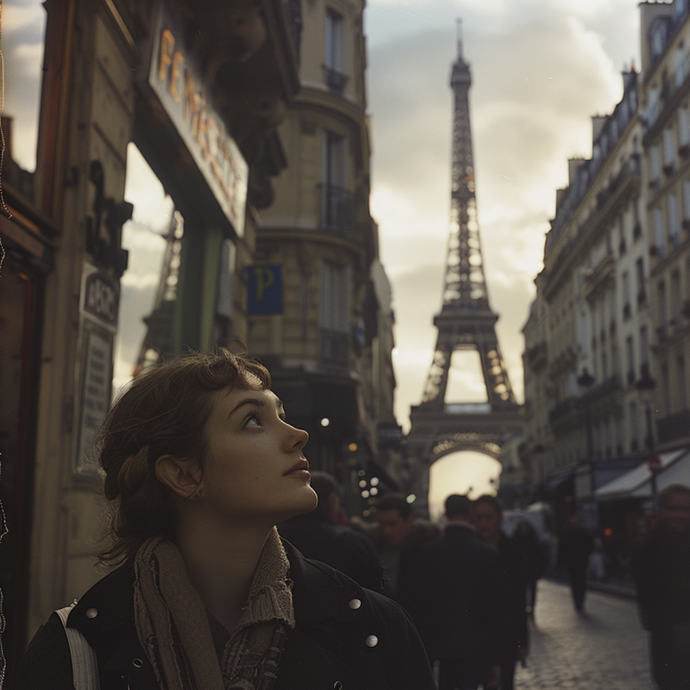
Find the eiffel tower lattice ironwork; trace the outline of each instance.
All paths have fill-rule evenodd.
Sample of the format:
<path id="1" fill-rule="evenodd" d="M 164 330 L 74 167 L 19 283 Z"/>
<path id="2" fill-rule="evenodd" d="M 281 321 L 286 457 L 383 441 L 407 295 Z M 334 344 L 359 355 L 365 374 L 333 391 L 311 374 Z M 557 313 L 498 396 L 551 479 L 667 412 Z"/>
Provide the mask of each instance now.
<path id="1" fill-rule="evenodd" d="M 442 309 L 433 319 L 438 331 L 435 353 L 424 391 L 422 403 L 411 408 L 411 428 L 407 438 L 408 455 L 411 461 L 410 492 L 417 496 L 419 508 L 424 511 L 428 504 L 429 466 L 452 451 L 475 450 L 499 459 L 502 447 L 508 438 L 520 429 L 519 406 L 516 402 L 499 348 L 495 327 L 498 317 L 490 308 L 483 266 L 475 192 L 475 182 L 469 111 L 470 67 L 463 57 L 461 25 L 458 19 L 458 55 L 452 69 L 451 84 L 454 94 L 454 107 L 450 228 L 447 250 Z M 487 404 L 468 403 L 446 404 L 445 400 L 452 356 L 456 350 L 474 350 L 478 352 L 487 393 Z"/>

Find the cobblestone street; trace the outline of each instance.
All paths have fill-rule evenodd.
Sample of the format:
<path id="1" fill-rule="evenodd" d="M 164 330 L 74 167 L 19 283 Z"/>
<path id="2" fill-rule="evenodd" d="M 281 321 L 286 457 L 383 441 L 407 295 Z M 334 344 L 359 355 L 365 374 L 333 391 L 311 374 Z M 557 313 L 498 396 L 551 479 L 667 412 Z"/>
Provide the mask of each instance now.
<path id="1" fill-rule="evenodd" d="M 527 668 L 518 667 L 516 675 L 516 690 L 651 690 L 655 687 L 650 677 L 647 635 L 639 623 L 635 601 L 592 591 L 587 592 L 584 613 L 578 614 L 573 607 L 568 586 L 550 581 L 540 580 L 536 608 L 536 625 L 530 627 L 530 640 L 531 652 L 527 660 Z"/>

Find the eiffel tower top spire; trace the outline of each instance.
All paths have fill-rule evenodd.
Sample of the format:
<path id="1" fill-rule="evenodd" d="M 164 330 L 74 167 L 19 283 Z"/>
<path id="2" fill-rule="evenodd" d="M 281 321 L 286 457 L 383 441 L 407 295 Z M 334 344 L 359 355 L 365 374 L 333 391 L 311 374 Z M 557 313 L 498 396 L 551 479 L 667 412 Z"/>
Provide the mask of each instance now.
<path id="1" fill-rule="evenodd" d="M 490 310 L 481 250 L 475 193 L 475 176 L 471 136 L 469 106 L 469 89 L 471 85 L 470 67 L 463 55 L 462 21 L 458 19 L 457 30 L 458 55 L 452 69 L 451 84 L 454 94 L 454 112 L 452 150 L 452 174 L 450 230 L 447 251 L 443 296 L 443 311 L 461 309 Z"/>
<path id="2" fill-rule="evenodd" d="M 462 19 L 458 18 L 456 21 L 457 47 L 458 50 L 457 55 L 458 61 L 463 60 L 463 47 L 462 24 Z"/>

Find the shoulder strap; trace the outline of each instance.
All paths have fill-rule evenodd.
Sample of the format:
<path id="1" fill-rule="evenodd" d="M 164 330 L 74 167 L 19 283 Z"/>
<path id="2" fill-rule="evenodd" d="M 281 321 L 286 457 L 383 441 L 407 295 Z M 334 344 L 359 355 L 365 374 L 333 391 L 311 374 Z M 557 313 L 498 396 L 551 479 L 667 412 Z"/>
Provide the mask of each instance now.
<path id="1" fill-rule="evenodd" d="M 69 614 L 77 603 L 76 599 L 71 605 L 56 611 L 65 629 L 70 651 L 73 675 L 73 683 L 75 690 L 100 690 L 100 685 L 96 653 L 90 646 L 82 633 L 75 629 L 67 626 Z"/>

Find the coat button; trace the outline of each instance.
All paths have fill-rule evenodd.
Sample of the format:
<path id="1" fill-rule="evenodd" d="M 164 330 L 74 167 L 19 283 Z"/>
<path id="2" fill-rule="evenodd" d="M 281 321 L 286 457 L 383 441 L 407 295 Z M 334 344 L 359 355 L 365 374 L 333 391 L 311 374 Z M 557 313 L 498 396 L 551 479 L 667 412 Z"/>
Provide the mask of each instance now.
<path id="1" fill-rule="evenodd" d="M 133 666 L 136 668 L 142 668 L 143 664 L 143 662 L 142 660 L 138 658 L 134 658 L 132 661 Z"/>
<path id="2" fill-rule="evenodd" d="M 360 608 L 362 604 L 361 600 L 360 600 L 356 598 L 352 598 L 354 599 L 350 600 L 348 605 L 350 609 L 355 610 L 359 609 Z"/>
<path id="3" fill-rule="evenodd" d="M 333 686 L 333 689 L 336 690 L 342 690 L 343 688 L 343 683 L 340 681 L 336 681 Z"/>
<path id="4" fill-rule="evenodd" d="M 372 634 L 373 635 L 369 635 L 366 639 L 366 645 L 371 648 L 375 647 L 378 644 L 379 640 L 377 636 Z"/>
<path id="5" fill-rule="evenodd" d="M 90 608 L 86 610 L 85 614 L 87 618 L 92 619 L 98 616 L 98 610 L 95 608 Z"/>

